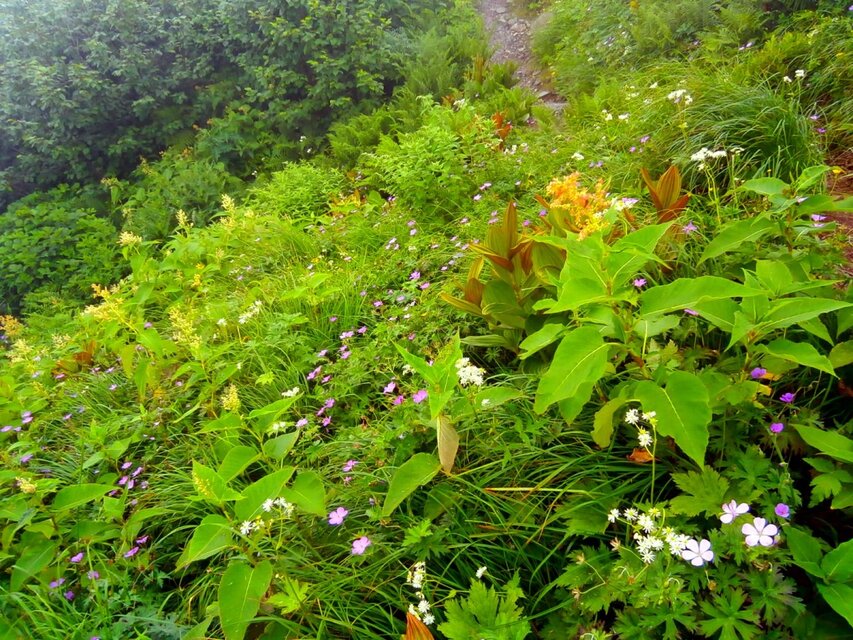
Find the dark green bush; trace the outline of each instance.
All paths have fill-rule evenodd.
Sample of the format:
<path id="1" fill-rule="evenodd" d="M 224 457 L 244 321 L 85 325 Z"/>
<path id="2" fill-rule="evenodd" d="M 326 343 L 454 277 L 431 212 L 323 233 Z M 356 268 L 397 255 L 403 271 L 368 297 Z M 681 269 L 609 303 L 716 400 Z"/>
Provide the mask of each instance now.
<path id="1" fill-rule="evenodd" d="M 193 223 L 200 226 L 205 225 L 213 214 L 219 211 L 222 194 L 235 195 L 242 191 L 243 183 L 225 170 L 223 164 L 196 158 L 190 151 L 169 151 L 158 161 L 149 163 L 144 161 L 133 174 L 130 181 L 110 181 L 114 204 L 123 219 L 122 229 L 136 234 L 147 240 L 162 239 L 170 235 L 175 225 L 175 217 L 178 210 L 182 209 Z"/>
<path id="2" fill-rule="evenodd" d="M 117 279 L 120 274 L 120 265 L 115 228 L 106 220 L 97 216 L 92 208 L 85 208 L 86 198 L 79 190 L 62 186 L 46 194 L 35 194 L 13 204 L 0 218 L 0 270 L 3 274 L 0 284 L 0 311 L 16 313 L 23 309 L 25 297 L 36 292 L 56 294 L 68 299 L 84 302 L 91 299 L 91 287 L 93 283 L 107 284 Z"/>
<path id="3" fill-rule="evenodd" d="M 327 213 L 330 201 L 339 195 L 346 185 L 346 181 L 339 171 L 321 167 L 310 163 L 287 163 L 282 170 L 274 173 L 266 180 L 254 188 L 247 204 L 260 213 L 271 213 L 300 222 L 311 222 L 316 217 Z"/>

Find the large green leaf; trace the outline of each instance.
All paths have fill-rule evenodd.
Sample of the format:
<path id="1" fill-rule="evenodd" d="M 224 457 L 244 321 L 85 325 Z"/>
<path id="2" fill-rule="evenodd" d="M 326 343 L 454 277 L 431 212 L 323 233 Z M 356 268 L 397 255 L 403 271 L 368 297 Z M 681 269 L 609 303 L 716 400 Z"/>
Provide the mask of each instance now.
<path id="1" fill-rule="evenodd" d="M 808 343 L 794 342 L 780 337 L 767 345 L 759 345 L 754 349 L 758 352 L 764 353 L 804 366 L 811 367 L 835 376 L 834 370 L 829 358 L 819 353 L 815 347 Z"/>
<path id="2" fill-rule="evenodd" d="M 36 538 L 37 541 L 28 541 L 12 569 L 10 588 L 12 592 L 19 591 L 28 579 L 34 576 L 49 565 L 54 559 L 57 548 L 56 543 L 49 540 Z"/>
<path id="3" fill-rule="evenodd" d="M 550 368 L 543 376 L 537 388 L 534 409 L 538 413 L 544 412 L 550 405 L 575 396 L 583 385 L 594 384 L 604 375 L 608 359 L 609 345 L 605 343 L 598 330 L 592 327 L 581 327 L 571 332 L 563 338 L 556 350 Z M 587 392 L 584 402 L 590 396 Z"/>
<path id="4" fill-rule="evenodd" d="M 820 567 L 822 554 L 820 548 L 820 542 L 810 534 L 795 527 L 788 527 L 785 531 L 785 536 L 789 550 L 790 549 L 796 564 L 805 571 L 819 578 L 825 578 L 825 571 Z"/>
<path id="5" fill-rule="evenodd" d="M 274 460 L 281 460 L 288 454 L 293 447 L 299 435 L 300 431 L 295 431 L 290 433 L 281 435 L 266 441 L 263 445 L 263 453 Z"/>
<path id="6" fill-rule="evenodd" d="M 853 540 L 848 540 L 826 554 L 821 563 L 821 567 L 825 574 L 827 581 L 836 582 L 847 582 L 853 579 Z"/>
<path id="7" fill-rule="evenodd" d="M 54 512 L 59 512 L 75 508 L 101 497 L 109 491 L 115 489 L 115 486 L 104 484 L 85 483 L 70 486 L 64 488 L 57 493 L 51 506 Z"/>
<path id="8" fill-rule="evenodd" d="M 829 355 L 829 359 L 835 370 L 853 363 L 853 340 L 849 340 L 838 344 L 833 347 Z"/>
<path id="9" fill-rule="evenodd" d="M 269 561 L 264 561 L 254 568 L 241 561 L 233 561 L 226 569 L 219 586 L 219 613 L 221 625 L 226 640 L 243 640 L 246 630 L 257 614 L 261 601 L 269 586 L 274 571 Z"/>
<path id="10" fill-rule="evenodd" d="M 441 468 L 441 463 L 434 455 L 425 453 L 417 453 L 397 469 L 390 481 L 388 491 L 382 509 L 382 516 L 387 517 L 412 493 L 419 487 L 430 481 L 438 472 Z"/>
<path id="11" fill-rule="evenodd" d="M 242 521 L 251 520 L 261 512 L 262 505 L 266 500 L 281 497 L 281 492 L 295 471 L 295 467 L 285 467 L 260 479 L 242 490 L 243 499 L 234 505 L 234 511 L 237 518 Z"/>
<path id="12" fill-rule="evenodd" d="M 760 319 L 760 327 L 763 332 L 767 333 L 773 330 L 783 328 L 818 317 L 819 315 L 851 306 L 850 303 L 823 298 L 793 297 L 773 301 L 769 309 Z"/>
<path id="13" fill-rule="evenodd" d="M 305 471 L 298 474 L 291 486 L 282 490 L 281 495 L 290 502 L 308 513 L 320 516 L 326 515 L 325 488 L 322 477 L 314 471 Z"/>
<path id="14" fill-rule="evenodd" d="M 781 195 L 790 190 L 790 186 L 780 179 L 773 177 L 763 177 L 745 181 L 740 187 L 740 189 L 750 191 L 768 196 L 773 195 Z"/>
<path id="15" fill-rule="evenodd" d="M 544 300 L 534 305 L 534 309 L 542 309 L 547 313 L 562 313 L 566 311 L 576 310 L 587 304 L 607 301 L 611 299 L 604 284 L 598 280 L 574 277 L 565 282 L 556 302 L 549 300 Z"/>
<path id="16" fill-rule="evenodd" d="M 847 584 L 831 583 L 833 584 L 818 583 L 818 590 L 829 605 L 840 615 L 845 618 L 848 623 L 853 627 L 853 587 Z"/>
<path id="17" fill-rule="evenodd" d="M 804 441 L 821 452 L 832 457 L 849 463 L 853 463 L 853 441 L 838 432 L 826 431 L 813 427 L 805 425 L 796 425 L 795 427 Z"/>
<path id="18" fill-rule="evenodd" d="M 206 500 L 218 506 L 222 506 L 223 502 L 239 500 L 242 498 L 240 493 L 228 487 L 227 482 L 214 470 L 196 461 L 193 461 L 192 480 L 198 494 Z"/>
<path id="19" fill-rule="evenodd" d="M 764 237 L 773 230 L 779 228 L 773 221 L 763 217 L 741 220 L 726 224 L 716 233 L 714 238 L 706 247 L 700 259 L 700 263 L 736 249 L 743 247 L 744 243 L 756 241 Z"/>
<path id="20" fill-rule="evenodd" d="M 220 477 L 228 483 L 235 478 L 241 473 L 253 462 L 260 456 L 254 447 L 244 446 L 235 446 L 230 449 L 221 463 L 217 472 Z"/>
<path id="21" fill-rule="evenodd" d="M 697 278 L 681 278 L 669 284 L 650 288 L 640 295 L 641 308 L 640 312 L 642 316 L 665 313 L 686 308 L 695 308 L 698 304 L 707 301 L 749 296 L 763 294 L 761 290 L 752 288 L 727 279 L 715 276 L 702 276 Z"/>
<path id="22" fill-rule="evenodd" d="M 610 400 L 595 414 L 592 435 L 594 442 L 599 446 L 603 448 L 609 446 L 614 429 L 614 413 L 623 407 L 627 401 L 625 398 L 615 398 Z"/>
<path id="23" fill-rule="evenodd" d="M 209 557 L 230 547 L 233 539 L 233 535 L 229 521 L 224 516 L 212 514 L 205 517 L 195 529 L 189 541 L 183 551 L 176 564 L 176 568 L 180 569 L 192 563 Z"/>
<path id="24" fill-rule="evenodd" d="M 707 388 L 697 376 L 687 372 L 675 371 L 668 377 L 665 389 L 650 381 L 641 381 L 636 385 L 635 396 L 642 404 L 646 412 L 654 411 L 657 415 L 657 434 L 665 436 L 670 436 L 683 451 L 700 466 L 704 466 L 704 459 L 709 437 L 708 428 L 712 416 Z"/>

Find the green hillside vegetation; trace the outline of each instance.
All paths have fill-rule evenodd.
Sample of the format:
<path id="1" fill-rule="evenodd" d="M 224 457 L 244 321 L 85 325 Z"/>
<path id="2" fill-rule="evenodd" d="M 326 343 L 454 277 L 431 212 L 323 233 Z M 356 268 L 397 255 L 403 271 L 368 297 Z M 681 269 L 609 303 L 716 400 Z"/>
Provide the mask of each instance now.
<path id="1" fill-rule="evenodd" d="M 471 2 L 359 1 L 14 2 L 0 6 L 0 173 L 6 185 L 0 229 L 0 637 L 46 640 L 339 638 L 428 640 L 845 638 L 853 624 L 853 293 L 849 279 L 853 8 L 839 2 L 553 0 L 515 8 L 547 13 L 533 47 L 567 106 L 560 115 L 512 83 L 512 65 L 489 63 L 488 37 Z"/>

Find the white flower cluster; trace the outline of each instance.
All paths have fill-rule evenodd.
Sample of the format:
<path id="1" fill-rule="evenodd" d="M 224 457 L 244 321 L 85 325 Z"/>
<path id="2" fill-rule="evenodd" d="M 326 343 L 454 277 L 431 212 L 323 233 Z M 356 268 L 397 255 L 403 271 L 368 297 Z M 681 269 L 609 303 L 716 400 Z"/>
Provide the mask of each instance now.
<path id="1" fill-rule="evenodd" d="M 653 437 L 648 430 L 639 425 L 641 420 L 655 428 L 657 423 L 655 411 L 640 413 L 639 409 L 633 408 L 627 411 L 623 420 L 628 424 L 636 427 L 638 432 L 638 442 L 639 446 L 648 449 L 653 445 L 654 441 Z"/>
<path id="2" fill-rule="evenodd" d="M 421 561 L 414 564 L 407 574 L 406 584 L 415 589 L 415 595 L 419 600 L 417 605 L 409 604 L 408 612 L 428 626 L 435 622 L 435 618 L 430 611 L 431 607 L 422 590 L 426 580 L 426 567 L 425 562 Z"/>
<path id="3" fill-rule="evenodd" d="M 705 168 L 707 161 L 712 159 L 723 158 L 727 156 L 727 152 L 722 149 L 714 151 L 704 147 L 692 154 L 690 158 L 693 161 L 698 163 L 700 169 Z"/>
<path id="4" fill-rule="evenodd" d="M 289 503 L 286 499 L 280 497 L 278 498 L 265 500 L 262 504 L 262 510 L 267 513 L 271 513 L 276 508 L 280 510 L 282 517 L 288 518 L 293 515 L 295 508 L 293 504 Z M 259 516 L 254 520 L 247 520 L 241 523 L 238 529 L 242 535 L 247 536 L 256 531 L 263 531 L 271 524 Z"/>
<path id="5" fill-rule="evenodd" d="M 795 76 L 797 80 L 801 80 L 805 78 L 806 73 L 804 69 L 799 69 L 795 71 Z M 790 83 L 794 81 L 789 77 L 790 76 L 785 75 L 783 79 L 786 83 Z"/>
<path id="6" fill-rule="evenodd" d="M 664 516 L 659 508 L 652 507 L 645 513 L 634 508 L 628 508 L 623 511 L 616 509 L 611 510 L 608 515 L 608 521 L 614 523 L 619 519 L 625 520 L 634 531 L 633 536 L 640 558 L 647 564 L 652 563 L 660 552 L 665 548 L 671 555 L 689 560 L 693 559 L 685 557 L 685 550 L 690 547 L 691 540 L 689 536 L 679 533 L 671 527 L 662 525 L 658 520 Z"/>
<path id="7" fill-rule="evenodd" d="M 249 308 L 249 309 L 238 317 L 239 324 L 244 324 L 254 317 L 260 313 L 261 308 L 263 304 L 260 300 L 256 300 Z"/>
<path id="8" fill-rule="evenodd" d="M 482 386 L 484 382 L 483 376 L 485 371 L 478 367 L 471 365 L 468 358 L 463 357 L 457 361 L 455 365 L 460 384 L 464 387 L 469 385 Z"/>
<path id="9" fill-rule="evenodd" d="M 691 104 L 693 100 L 689 93 L 684 89 L 679 89 L 669 93 L 666 98 L 675 104 L 684 104 L 685 106 Z"/>
<path id="10" fill-rule="evenodd" d="M 281 397 L 290 398 L 294 397 L 300 393 L 300 387 L 296 386 L 288 390 L 281 393 Z"/>

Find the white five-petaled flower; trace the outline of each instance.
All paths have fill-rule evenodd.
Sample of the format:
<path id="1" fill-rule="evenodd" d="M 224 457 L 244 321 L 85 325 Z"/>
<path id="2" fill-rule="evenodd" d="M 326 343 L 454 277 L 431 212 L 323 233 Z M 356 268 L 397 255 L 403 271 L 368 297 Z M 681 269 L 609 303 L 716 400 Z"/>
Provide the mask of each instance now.
<path id="1" fill-rule="evenodd" d="M 740 515 L 747 513 L 749 510 L 749 506 L 745 503 L 738 504 L 734 499 L 728 503 L 721 506 L 724 513 L 720 516 L 721 521 L 726 524 L 730 523 Z"/>
<path id="2" fill-rule="evenodd" d="M 699 567 L 713 560 L 714 554 L 712 550 L 710 541 L 703 539 L 697 542 L 695 539 L 691 539 L 686 542 L 685 548 L 680 552 L 683 559 L 688 561 L 694 566 Z"/>
<path id="3" fill-rule="evenodd" d="M 486 566 L 482 566 L 477 569 L 476 574 L 475 574 L 477 579 L 481 579 L 485 575 L 487 571 L 487 567 Z"/>
<path id="4" fill-rule="evenodd" d="M 271 512 L 275 504 L 274 500 L 272 499 L 268 499 L 263 502 L 262 507 L 263 511 L 267 512 Z"/>
<path id="5" fill-rule="evenodd" d="M 620 511 L 617 509 L 612 509 L 609 513 L 607 517 L 608 521 L 612 523 L 615 523 L 617 519 L 620 515 Z"/>
<path id="6" fill-rule="evenodd" d="M 632 408 L 627 411 L 624 419 L 627 424 L 635 425 L 639 422 L 640 416 L 638 409 Z"/>
<path id="7" fill-rule="evenodd" d="M 755 546 L 759 545 L 767 547 L 772 546 L 775 542 L 774 536 L 778 534 L 778 527 L 772 524 L 768 524 L 764 518 L 754 518 L 752 525 L 748 523 L 743 525 L 741 531 L 746 536 L 745 541 L 748 546 Z"/>
<path id="8" fill-rule="evenodd" d="M 249 535 L 255 527 L 254 523 L 250 521 L 244 521 L 240 526 L 240 533 L 245 536 Z"/>

